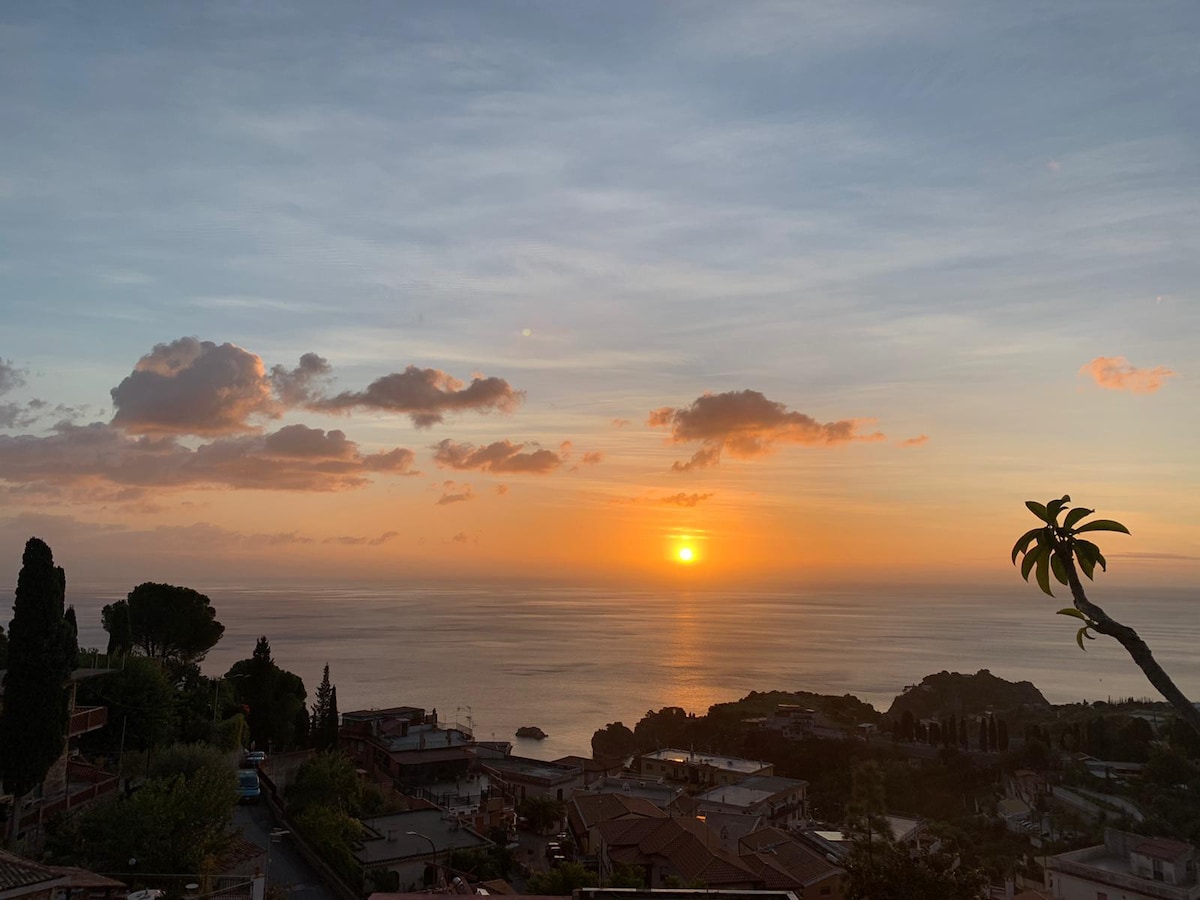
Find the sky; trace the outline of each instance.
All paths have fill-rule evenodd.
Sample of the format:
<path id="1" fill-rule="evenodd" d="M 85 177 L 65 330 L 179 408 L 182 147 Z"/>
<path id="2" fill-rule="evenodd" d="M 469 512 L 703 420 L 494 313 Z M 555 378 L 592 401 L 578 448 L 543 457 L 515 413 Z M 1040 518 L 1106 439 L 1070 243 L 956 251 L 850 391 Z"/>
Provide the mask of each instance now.
<path id="1" fill-rule="evenodd" d="M 0 7 L 0 579 L 13 580 L 28 536 L 47 539 L 71 578 L 123 581 L 518 578 L 690 585 L 1016 579 L 1007 552 L 1032 521 L 1022 502 L 1067 494 L 1132 529 L 1103 543 L 1116 579 L 1195 584 L 1200 554 L 1200 8 L 1192 3 L 552 2 L 90 4 L 37 1 Z"/>

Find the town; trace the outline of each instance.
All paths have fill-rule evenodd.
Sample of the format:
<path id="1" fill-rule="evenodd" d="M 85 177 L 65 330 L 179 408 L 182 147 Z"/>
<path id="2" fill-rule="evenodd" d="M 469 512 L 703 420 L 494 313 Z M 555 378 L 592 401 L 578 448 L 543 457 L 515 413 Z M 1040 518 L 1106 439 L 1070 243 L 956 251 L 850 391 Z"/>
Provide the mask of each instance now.
<path id="1" fill-rule="evenodd" d="M 1007 682 L 988 673 L 936 673 L 902 690 L 885 714 L 854 698 L 799 692 L 754 693 L 698 715 L 673 706 L 649 712 L 632 728 L 611 722 L 594 733 L 591 755 L 545 760 L 514 755 L 512 741 L 478 739 L 469 725 L 416 705 L 340 712 L 328 667 L 311 708 L 301 681 L 275 664 L 267 638 L 223 677 L 202 677 L 196 663 L 223 633 L 207 598 L 187 588 L 143 584 L 105 611 L 109 651 L 80 651 L 48 546 L 30 539 L 3 655 L 4 851 L 0 851 L 0 899 L 91 900 L 223 897 L 393 900 L 409 893 L 445 893 L 598 897 L 658 892 L 671 899 L 697 892 L 793 898 L 1124 898 L 1128 900 L 1197 900 L 1196 842 L 1200 834 L 1200 739 L 1162 703 L 1129 700 L 1052 707 L 1032 684 Z M 66 714 L 59 744 L 38 771 L 34 756 L 58 705 Z M 59 679 L 32 707 L 32 672 Z M 32 643 L 33 618 L 44 634 Z"/>

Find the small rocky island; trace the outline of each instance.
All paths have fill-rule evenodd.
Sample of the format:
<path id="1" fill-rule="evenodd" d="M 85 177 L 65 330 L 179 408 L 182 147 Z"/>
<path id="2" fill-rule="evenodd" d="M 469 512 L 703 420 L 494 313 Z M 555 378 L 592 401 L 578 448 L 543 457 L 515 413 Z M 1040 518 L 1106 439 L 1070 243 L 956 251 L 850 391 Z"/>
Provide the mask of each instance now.
<path id="1" fill-rule="evenodd" d="M 530 738 L 538 740 L 546 739 L 547 735 L 541 728 L 534 726 L 522 726 L 515 731 L 516 737 L 521 738 Z"/>

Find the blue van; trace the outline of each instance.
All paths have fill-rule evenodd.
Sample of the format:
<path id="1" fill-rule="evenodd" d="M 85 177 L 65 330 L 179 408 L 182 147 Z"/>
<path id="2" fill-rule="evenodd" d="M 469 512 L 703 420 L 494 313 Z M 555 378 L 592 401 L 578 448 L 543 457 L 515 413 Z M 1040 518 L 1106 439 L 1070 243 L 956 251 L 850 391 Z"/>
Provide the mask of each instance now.
<path id="1" fill-rule="evenodd" d="M 240 802 L 256 802 L 261 794 L 260 782 L 257 772 L 252 769 L 240 769 L 238 773 L 238 782 L 237 789 Z"/>

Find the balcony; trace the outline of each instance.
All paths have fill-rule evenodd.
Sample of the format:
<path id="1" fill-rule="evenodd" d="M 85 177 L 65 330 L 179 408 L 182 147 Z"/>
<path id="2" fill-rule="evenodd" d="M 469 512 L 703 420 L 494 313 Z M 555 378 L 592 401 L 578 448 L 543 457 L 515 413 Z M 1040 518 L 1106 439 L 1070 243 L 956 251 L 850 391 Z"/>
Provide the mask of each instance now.
<path id="1" fill-rule="evenodd" d="M 21 828 L 47 821 L 55 813 L 64 812 L 84 806 L 99 798 L 116 792 L 119 787 L 119 776 L 77 761 L 68 761 L 67 766 L 67 782 L 65 790 L 27 803 L 21 815 Z"/>
<path id="2" fill-rule="evenodd" d="M 103 728 L 107 721 L 107 708 L 103 706 L 93 707 L 76 707 L 70 717 L 68 729 L 68 739 Z"/>

